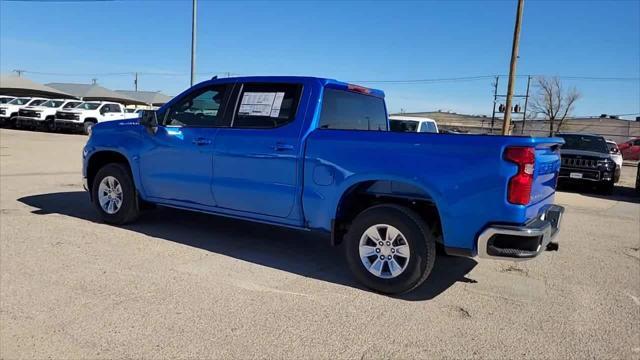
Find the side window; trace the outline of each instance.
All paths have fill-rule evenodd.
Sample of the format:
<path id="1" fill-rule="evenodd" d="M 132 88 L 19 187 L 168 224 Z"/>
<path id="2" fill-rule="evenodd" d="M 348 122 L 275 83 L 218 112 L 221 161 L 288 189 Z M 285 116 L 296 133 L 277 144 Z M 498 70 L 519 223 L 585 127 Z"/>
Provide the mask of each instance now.
<path id="1" fill-rule="evenodd" d="M 640 140 L 635 140 L 633 143 L 634 146 L 640 146 Z"/>
<path id="2" fill-rule="evenodd" d="M 386 112 L 383 99 L 376 97 L 357 93 L 334 89 L 326 88 L 324 94 L 320 123 L 320 128 L 325 129 L 360 130 L 376 130 L 387 131 L 387 126 Z"/>
<path id="3" fill-rule="evenodd" d="M 99 112 L 102 114 L 108 113 L 109 111 L 109 105 L 107 104 L 100 106 Z"/>
<path id="4" fill-rule="evenodd" d="M 228 87 L 227 85 L 214 85 L 189 95 L 171 107 L 165 121 L 165 125 L 170 126 L 218 127 L 224 127 L 228 126 L 223 119 L 223 103 Z"/>
<path id="5" fill-rule="evenodd" d="M 436 131 L 436 129 L 434 123 L 427 121 L 425 122 L 423 122 L 421 126 L 420 132 L 433 133 L 437 132 Z"/>
<path id="6" fill-rule="evenodd" d="M 239 96 L 234 116 L 233 125 L 234 128 L 275 128 L 286 124 L 292 121 L 295 117 L 302 89 L 302 85 L 296 84 L 264 83 L 248 83 L 243 85 L 242 90 Z"/>
<path id="7" fill-rule="evenodd" d="M 122 112 L 120 105 L 116 104 L 111 104 L 110 106 L 110 110 L 111 112 L 115 112 L 119 113 Z"/>

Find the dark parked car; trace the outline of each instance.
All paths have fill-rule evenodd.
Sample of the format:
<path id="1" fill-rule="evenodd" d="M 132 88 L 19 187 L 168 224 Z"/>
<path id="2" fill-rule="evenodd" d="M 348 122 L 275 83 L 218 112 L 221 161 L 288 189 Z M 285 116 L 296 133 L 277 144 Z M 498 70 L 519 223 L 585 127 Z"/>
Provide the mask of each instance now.
<path id="1" fill-rule="evenodd" d="M 561 149 L 561 166 L 559 176 L 559 181 L 564 182 L 589 183 L 596 185 L 602 192 L 611 193 L 614 187 L 614 183 L 618 181 L 620 174 L 620 168 L 617 167 L 608 149 L 606 141 L 604 137 L 596 135 L 580 134 L 558 134 L 557 136 L 563 138 L 565 142 Z"/>

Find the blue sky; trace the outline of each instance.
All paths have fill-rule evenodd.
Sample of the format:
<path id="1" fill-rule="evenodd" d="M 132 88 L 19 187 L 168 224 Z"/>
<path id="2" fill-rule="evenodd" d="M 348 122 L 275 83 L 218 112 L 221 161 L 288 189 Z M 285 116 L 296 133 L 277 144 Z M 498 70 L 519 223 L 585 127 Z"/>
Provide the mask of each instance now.
<path id="1" fill-rule="evenodd" d="M 346 81 L 372 81 L 444 78 L 506 74 L 508 70 L 516 1 L 326 1 L 322 2 L 216 1 L 199 0 L 197 62 L 198 80 L 204 80 L 216 73 L 259 75 L 308 75 L 334 78 Z M 26 2 L 0 1 L 0 71 L 5 72 L 15 69 L 29 70 L 28 77 L 41 82 L 90 82 L 94 76 L 100 85 L 115 89 L 133 89 L 133 72 L 140 72 L 139 90 L 160 90 L 173 96 L 189 86 L 191 1 L 179 1 Z M 546 1 L 526 0 L 517 73 L 588 77 L 627 78 L 632 80 L 610 80 L 564 79 L 565 85 L 576 86 L 583 95 L 576 108 L 575 115 L 584 115 L 640 113 L 640 1 Z M 492 97 L 491 79 L 483 78 L 479 80 L 424 83 L 362 83 L 386 91 L 389 110 L 424 111 L 441 109 L 467 113 L 490 114 Z M 524 92 L 527 78 L 518 78 L 517 91 Z M 506 89 L 506 77 L 501 79 L 500 93 Z"/>

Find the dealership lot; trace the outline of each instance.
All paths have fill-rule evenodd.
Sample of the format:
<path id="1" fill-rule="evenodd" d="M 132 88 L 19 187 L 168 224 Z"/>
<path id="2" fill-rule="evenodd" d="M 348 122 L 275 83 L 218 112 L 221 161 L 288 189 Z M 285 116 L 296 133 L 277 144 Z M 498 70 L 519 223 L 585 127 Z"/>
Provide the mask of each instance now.
<path id="1" fill-rule="evenodd" d="M 217 217 L 161 208 L 144 215 L 138 223 L 121 228 L 101 224 L 81 185 L 80 158 L 85 136 L 0 130 L 0 358 L 158 358 L 162 357 L 219 358 L 375 358 L 494 357 L 563 358 L 569 357 L 640 358 L 640 200 L 633 190 L 636 167 L 624 166 L 620 185 L 612 196 L 562 190 L 555 201 L 567 208 L 560 238 L 560 252 L 545 252 L 536 260 L 520 263 L 439 257 L 430 279 L 413 293 L 399 297 L 381 296 L 361 288 L 350 276 L 340 250 L 303 233 Z"/>

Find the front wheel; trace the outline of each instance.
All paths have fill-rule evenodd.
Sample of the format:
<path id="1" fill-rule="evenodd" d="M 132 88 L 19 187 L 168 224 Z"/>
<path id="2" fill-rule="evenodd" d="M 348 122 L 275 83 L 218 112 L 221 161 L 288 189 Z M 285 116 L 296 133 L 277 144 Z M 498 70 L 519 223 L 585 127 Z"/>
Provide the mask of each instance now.
<path id="1" fill-rule="evenodd" d="M 86 121 L 85 123 L 84 121 L 83 132 L 86 135 L 91 135 L 91 133 L 92 129 L 95 124 L 95 122 L 91 121 Z"/>
<path id="2" fill-rule="evenodd" d="M 92 186 L 92 200 L 102 219 L 105 223 L 120 225 L 134 221 L 140 213 L 136 190 L 128 168 L 124 165 L 119 163 L 112 163 L 106 165 L 99 170 L 94 179 Z"/>
<path id="3" fill-rule="evenodd" d="M 407 292 L 417 287 L 425 281 L 433 269 L 436 253 L 436 243 L 427 224 L 413 211 L 405 207 L 392 204 L 374 206 L 360 213 L 353 222 L 345 238 L 345 249 L 347 262 L 355 277 L 366 286 L 381 293 L 394 294 Z"/>

